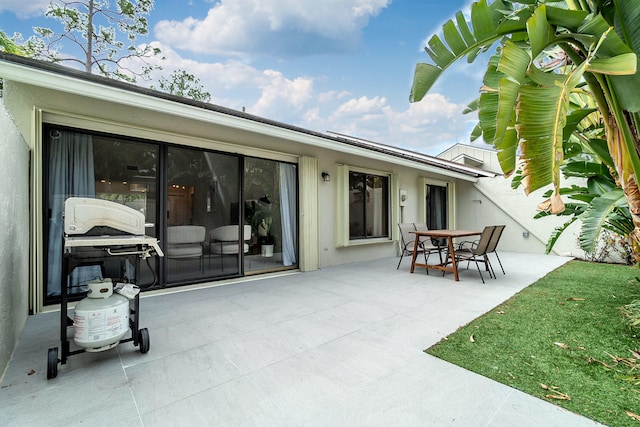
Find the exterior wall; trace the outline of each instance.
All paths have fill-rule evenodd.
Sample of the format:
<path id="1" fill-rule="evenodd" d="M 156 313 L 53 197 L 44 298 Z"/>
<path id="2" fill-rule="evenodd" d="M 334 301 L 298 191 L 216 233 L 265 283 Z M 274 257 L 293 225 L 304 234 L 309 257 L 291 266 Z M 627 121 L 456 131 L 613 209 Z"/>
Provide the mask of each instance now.
<path id="1" fill-rule="evenodd" d="M 476 184 L 464 184 L 458 187 L 457 197 L 459 220 L 458 228 L 466 228 L 479 229 L 486 225 L 505 224 L 506 226 L 498 248 L 509 251 L 531 253 L 545 253 L 547 241 L 554 228 L 564 223 L 568 218 L 552 216 L 539 219 L 533 219 L 537 212 L 536 207 L 542 200 L 542 190 L 533 194 L 526 196 L 521 189 L 511 189 L 511 180 L 500 176 L 493 178 L 480 178 Z M 553 248 L 553 253 L 565 256 L 585 257 L 577 245 L 578 224 L 575 223 L 565 231 Z"/>
<path id="2" fill-rule="evenodd" d="M 550 186 L 527 196 L 521 189 L 511 189 L 511 179 L 505 179 L 502 175 L 494 178 L 480 178 L 477 183 L 460 189 L 458 193 L 460 220 L 469 227 L 459 225 L 459 228 L 480 228 L 486 225 L 501 223 L 507 224 L 499 247 L 510 251 L 534 253 L 545 253 L 546 244 L 554 229 L 567 221 L 568 217 L 551 216 L 534 220 L 538 204 L 543 201 L 542 195 Z M 455 144 L 437 157 L 451 160 L 463 154 L 483 161 L 481 168 L 502 174 L 496 151 L 462 144 Z M 578 239 L 580 223 L 577 221 L 563 232 L 551 251 L 559 255 L 585 258 L 585 253 L 579 248 Z M 528 233 L 528 237 L 523 237 L 523 233 Z M 574 182 L 579 186 L 583 182 Z M 568 186 L 571 182 L 563 184 Z"/>
<path id="3" fill-rule="evenodd" d="M 337 164 L 343 164 L 360 168 L 376 170 L 393 174 L 395 179 L 399 180 L 397 187 L 407 192 L 407 200 L 402 208 L 398 203 L 391 208 L 398 211 L 398 222 L 424 222 L 424 218 L 419 218 L 419 204 L 424 202 L 418 201 L 420 177 L 429 177 L 434 179 L 445 180 L 442 176 L 427 173 L 418 170 L 356 156 L 346 155 L 332 151 L 315 149 L 305 152 L 305 155 L 313 156 L 319 158 L 318 190 L 319 224 L 319 239 L 318 243 L 320 268 L 339 264 L 355 262 L 398 255 L 398 241 L 394 240 L 385 242 L 356 244 L 348 247 L 335 247 L 336 211 L 337 185 L 335 177 Z M 324 171 L 331 175 L 331 182 L 323 182 L 319 174 Z M 397 231 L 397 223 L 391 223 L 389 232 L 394 236 Z"/>
<path id="4" fill-rule="evenodd" d="M 41 110 L 43 122 L 120 135 L 214 150 L 294 162 L 303 158 L 317 160 L 317 194 L 314 185 L 299 189 L 307 201 L 304 209 L 316 209 L 317 213 L 317 237 L 303 222 L 310 216 L 301 211 L 301 233 L 309 233 L 300 236 L 302 254 L 300 260 L 312 253 L 317 253 L 317 263 L 310 262 L 306 264 L 321 267 L 398 255 L 397 222 L 425 221 L 419 217 L 420 202 L 418 198 L 422 177 L 443 181 L 454 182 L 454 178 L 449 178 L 429 167 L 413 162 L 404 162 L 361 149 L 355 150 L 334 142 L 328 143 L 320 138 L 274 128 L 246 120 L 242 123 L 221 114 L 162 100 L 150 100 L 139 94 L 140 105 L 120 105 L 120 99 L 109 93 L 103 95 L 109 99 L 71 94 L 57 90 L 9 81 L 5 81 L 8 109 L 24 138 L 34 151 L 34 176 L 31 190 L 34 195 L 34 203 L 41 199 L 42 172 L 39 159 L 41 149 L 37 140 L 31 138 L 39 134 L 39 123 L 31 118 L 40 116 Z M 384 241 L 356 243 L 346 247 L 336 247 L 337 164 L 392 174 L 397 183 L 392 189 L 391 201 L 393 213 L 389 231 L 392 238 Z M 408 198 L 402 209 L 397 201 L 397 188 L 407 191 Z M 314 178 L 301 170 L 301 185 Z M 328 172 L 332 178 L 329 182 L 322 181 L 321 172 Z M 39 238 L 36 231 L 33 243 L 38 247 Z M 33 287 L 40 289 L 39 274 Z M 299 163 L 314 164 L 313 160 Z M 42 258 L 37 253 L 34 259 Z"/>
<path id="5" fill-rule="evenodd" d="M 0 128 L 3 132 L 0 136 L 0 168 L 3 172 L 3 184 L 0 188 L 0 221 L 3 225 L 0 229 L 0 298 L 0 380 L 3 375 L 9 360 L 28 317 L 29 249 L 29 150 L 25 142 L 5 108 L 0 97 Z"/>

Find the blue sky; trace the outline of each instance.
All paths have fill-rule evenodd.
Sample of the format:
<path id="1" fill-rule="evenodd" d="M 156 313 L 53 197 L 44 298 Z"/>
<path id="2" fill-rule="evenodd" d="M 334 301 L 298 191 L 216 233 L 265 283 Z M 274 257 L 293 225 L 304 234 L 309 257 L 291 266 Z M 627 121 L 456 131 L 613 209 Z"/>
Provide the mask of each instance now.
<path id="1" fill-rule="evenodd" d="M 331 131 L 435 155 L 454 143 L 469 143 L 469 133 L 475 122 L 474 115 L 461 115 L 463 107 L 477 96 L 486 64 L 481 59 L 470 65 L 463 60 L 447 71 L 422 102 L 410 105 L 408 98 L 415 64 L 429 59 L 422 49 L 429 36 L 440 30 L 441 25 L 457 11 L 468 7 L 470 0 L 202 0 L 181 1 L 156 0 L 154 9 L 149 16 L 150 35 L 138 41 L 160 47 L 166 59 L 160 64 L 166 77 L 175 69 L 183 69 L 198 77 L 206 90 L 212 94 L 211 102 L 286 123 L 322 132 Z M 0 0 L 0 29 L 10 35 L 19 31 L 25 38 L 32 35 L 32 26 L 46 26 L 56 31 L 60 29 L 58 21 L 42 18 L 50 0 Z"/>

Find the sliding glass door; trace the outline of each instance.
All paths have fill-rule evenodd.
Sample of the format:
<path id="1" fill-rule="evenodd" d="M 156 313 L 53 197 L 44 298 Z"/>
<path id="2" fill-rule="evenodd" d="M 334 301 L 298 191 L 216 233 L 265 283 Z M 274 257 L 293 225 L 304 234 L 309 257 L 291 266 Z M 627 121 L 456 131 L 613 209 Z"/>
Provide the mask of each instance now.
<path id="1" fill-rule="evenodd" d="M 298 182 L 297 165 L 205 150 L 46 125 L 44 129 L 44 197 L 45 239 L 45 304 L 58 302 L 61 288 L 61 277 L 64 201 L 70 196 L 98 198 L 123 204 L 144 213 L 146 225 L 145 234 L 158 238 L 165 253 L 164 258 L 154 257 L 137 272 L 130 266 L 126 267 L 128 278 L 142 284 L 156 282 L 155 287 L 175 286 L 296 267 L 298 258 Z M 77 268 L 72 277 L 71 293 L 81 294 L 86 288 L 85 283 L 96 277 L 122 277 L 122 268 L 107 261 L 102 268 L 97 266 Z"/>

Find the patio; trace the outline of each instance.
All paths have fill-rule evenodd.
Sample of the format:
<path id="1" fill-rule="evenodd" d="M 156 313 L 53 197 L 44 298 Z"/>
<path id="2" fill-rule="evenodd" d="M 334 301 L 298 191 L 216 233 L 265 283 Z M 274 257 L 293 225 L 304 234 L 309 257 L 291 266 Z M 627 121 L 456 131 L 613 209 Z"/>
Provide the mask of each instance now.
<path id="1" fill-rule="evenodd" d="M 91 425 L 146 426 L 236 425 L 241 426 L 513 426 L 593 426 L 597 423 L 423 353 L 425 349 L 569 260 L 561 257 L 500 252 L 507 273 L 482 284 L 475 266 L 460 271 L 460 281 L 420 268 L 409 274 L 410 258 L 396 271 L 397 257 L 247 281 L 231 285 L 145 297 L 141 301 L 141 327 L 149 328 L 151 349 L 143 355 L 129 342 L 109 351 L 72 356 L 65 365 L 59 365 L 56 379 L 46 380 L 47 348 L 58 345 L 59 312 L 31 315 L 0 388 L 0 418 L 5 426 Z"/>

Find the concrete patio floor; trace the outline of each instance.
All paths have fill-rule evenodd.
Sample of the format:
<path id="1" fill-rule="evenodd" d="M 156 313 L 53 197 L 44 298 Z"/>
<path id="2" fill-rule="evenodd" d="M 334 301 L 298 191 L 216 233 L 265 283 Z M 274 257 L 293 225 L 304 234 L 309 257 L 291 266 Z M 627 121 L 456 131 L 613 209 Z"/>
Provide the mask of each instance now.
<path id="1" fill-rule="evenodd" d="M 59 345 L 59 312 L 31 315 L 0 387 L 0 424 L 4 426 L 57 426 L 61 425 L 118 426 L 561 426 L 595 426 L 595 422 L 431 356 L 422 351 L 564 263 L 569 258 L 513 253 L 500 253 L 507 274 L 482 283 L 475 267 L 461 271 L 460 283 L 433 271 L 428 276 L 423 268 L 410 275 L 408 260 L 396 271 L 396 257 L 209 288 L 141 298 L 140 324 L 149 329 L 151 350 L 143 355 L 129 342 L 103 353 L 85 353 L 70 357 L 66 365 L 58 365 L 58 377 L 46 380 L 47 348 Z"/>

